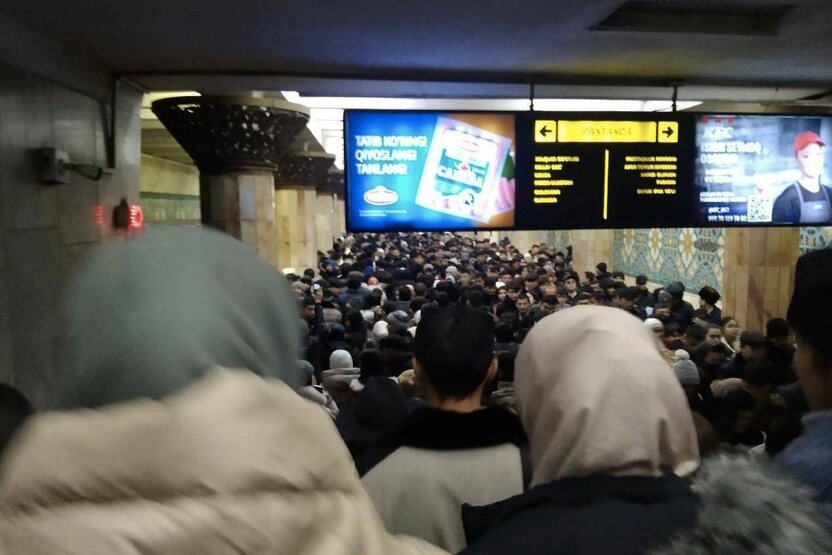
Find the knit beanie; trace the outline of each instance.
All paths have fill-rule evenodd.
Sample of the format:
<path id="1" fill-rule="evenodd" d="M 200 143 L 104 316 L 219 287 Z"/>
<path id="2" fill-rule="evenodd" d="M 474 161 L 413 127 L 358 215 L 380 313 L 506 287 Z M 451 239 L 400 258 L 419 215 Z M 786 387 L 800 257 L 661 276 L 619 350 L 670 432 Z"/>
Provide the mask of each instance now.
<path id="1" fill-rule="evenodd" d="M 691 360 L 688 352 L 682 349 L 678 349 L 675 353 L 677 360 L 676 364 L 674 366 L 674 370 L 681 385 L 700 385 L 700 376 L 696 364 Z"/>
<path id="2" fill-rule="evenodd" d="M 329 368 L 331 369 L 354 368 L 352 357 L 348 351 L 341 349 L 339 349 L 332 352 L 329 359 Z"/>
<path id="3" fill-rule="evenodd" d="M 410 318 L 406 312 L 401 310 L 396 310 L 387 316 L 386 320 L 389 330 L 392 331 L 407 329 L 410 325 Z"/>

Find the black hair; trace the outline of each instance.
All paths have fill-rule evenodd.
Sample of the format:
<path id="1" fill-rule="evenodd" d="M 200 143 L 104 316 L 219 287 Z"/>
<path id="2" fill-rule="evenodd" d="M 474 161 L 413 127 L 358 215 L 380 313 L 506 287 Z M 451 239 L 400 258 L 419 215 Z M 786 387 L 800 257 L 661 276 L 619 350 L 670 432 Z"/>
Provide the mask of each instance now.
<path id="1" fill-rule="evenodd" d="M 743 373 L 743 378 L 745 382 L 752 386 L 773 386 L 776 379 L 777 367 L 767 359 L 751 360 L 745 365 Z"/>
<path id="2" fill-rule="evenodd" d="M 769 320 L 766 325 L 766 338 L 787 338 L 790 333 L 790 328 L 788 322 L 782 318 L 776 317 Z"/>
<path id="3" fill-rule="evenodd" d="M 378 349 L 368 349 L 361 352 L 359 356 L 359 361 L 360 375 L 359 380 L 362 384 L 366 384 L 367 380 L 373 377 L 380 376 L 386 376 L 387 374 L 384 358 Z"/>
<path id="4" fill-rule="evenodd" d="M 397 288 L 398 299 L 402 301 L 408 301 L 408 302 L 412 300 L 412 292 L 410 288 L 404 285 Z"/>
<path id="5" fill-rule="evenodd" d="M 441 397 L 450 398 L 465 398 L 474 392 L 485 380 L 493 357 L 494 343 L 494 324 L 491 316 L 479 310 L 463 306 L 459 306 L 436 311 L 420 321 L 414 342 L 414 357 L 420 364 L 428 381 Z"/>
<path id="6" fill-rule="evenodd" d="M 471 308 L 478 308 L 483 306 L 484 302 L 484 295 L 480 290 L 476 289 L 471 289 L 466 294 L 466 299 L 470 304 Z"/>
<path id="7" fill-rule="evenodd" d="M 504 343 L 508 343 L 512 341 L 514 334 L 513 329 L 510 323 L 503 321 L 496 323 L 494 330 L 495 338 L 497 342 Z"/>
<path id="8" fill-rule="evenodd" d="M 360 312 L 353 310 L 348 310 L 344 316 L 345 329 L 351 332 L 367 331 L 367 324 Z"/>
<path id="9" fill-rule="evenodd" d="M 379 340 L 379 350 L 391 349 L 397 351 L 407 351 L 408 349 L 406 340 L 403 336 L 396 334 L 390 334 Z"/>
<path id="10" fill-rule="evenodd" d="M 0 453 L 2 453 L 16 432 L 27 418 L 34 413 L 34 408 L 28 399 L 18 389 L 6 384 L 0 384 Z"/>
<path id="11" fill-rule="evenodd" d="M 436 302 L 439 307 L 446 307 L 450 305 L 450 298 L 447 292 L 441 291 L 436 294 Z"/>
<path id="12" fill-rule="evenodd" d="M 423 297 L 418 297 L 411 300 L 409 307 L 412 313 L 414 314 L 420 310 L 423 304 L 429 301 Z"/>
<path id="13" fill-rule="evenodd" d="M 663 336 L 668 337 L 674 334 L 678 334 L 682 333 L 682 327 L 678 322 L 672 321 L 665 324 L 664 329 Z"/>
<path id="14" fill-rule="evenodd" d="M 558 305 L 559 303 L 557 296 L 553 295 L 544 295 L 541 300 L 541 302 L 550 305 Z"/>
<path id="15" fill-rule="evenodd" d="M 625 287 L 619 291 L 619 296 L 624 299 L 630 301 L 635 301 L 639 297 L 640 293 L 636 288 L 632 287 Z"/>
<path id="16" fill-rule="evenodd" d="M 706 334 L 706 330 L 702 327 L 698 325 L 694 324 L 689 326 L 685 334 L 685 336 L 700 342 L 704 341 Z"/>

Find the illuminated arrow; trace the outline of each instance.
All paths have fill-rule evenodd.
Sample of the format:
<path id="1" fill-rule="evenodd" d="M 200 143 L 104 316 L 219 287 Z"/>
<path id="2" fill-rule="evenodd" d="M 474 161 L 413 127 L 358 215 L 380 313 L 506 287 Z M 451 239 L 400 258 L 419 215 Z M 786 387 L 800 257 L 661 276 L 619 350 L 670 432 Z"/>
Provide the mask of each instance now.
<path id="1" fill-rule="evenodd" d="M 662 134 L 669 138 L 673 135 L 674 131 L 673 130 L 669 125 L 665 130 L 662 131 Z"/>
<path id="2" fill-rule="evenodd" d="M 545 137 L 553 131 L 549 128 L 550 127 L 545 126 L 541 128 L 540 131 L 541 136 Z"/>

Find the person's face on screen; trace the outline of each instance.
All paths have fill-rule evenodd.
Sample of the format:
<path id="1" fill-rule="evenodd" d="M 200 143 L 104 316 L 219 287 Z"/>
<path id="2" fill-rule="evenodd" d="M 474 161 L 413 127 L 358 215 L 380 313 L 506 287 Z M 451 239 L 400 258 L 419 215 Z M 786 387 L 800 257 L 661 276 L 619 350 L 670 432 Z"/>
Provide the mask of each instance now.
<path id="1" fill-rule="evenodd" d="M 797 162 L 802 172 L 803 176 L 811 178 L 819 178 L 823 170 L 824 160 L 825 148 L 816 143 L 811 143 L 801 150 L 797 152 L 796 156 Z"/>

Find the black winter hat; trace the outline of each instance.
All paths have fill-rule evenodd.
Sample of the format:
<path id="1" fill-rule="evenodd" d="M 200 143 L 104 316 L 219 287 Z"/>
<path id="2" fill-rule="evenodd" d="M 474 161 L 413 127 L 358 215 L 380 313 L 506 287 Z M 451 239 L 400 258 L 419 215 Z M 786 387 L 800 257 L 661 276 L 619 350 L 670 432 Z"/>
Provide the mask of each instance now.
<path id="1" fill-rule="evenodd" d="M 711 305 L 715 305 L 721 297 L 719 293 L 713 287 L 709 286 L 705 286 L 699 291 L 698 295 L 706 302 Z"/>

